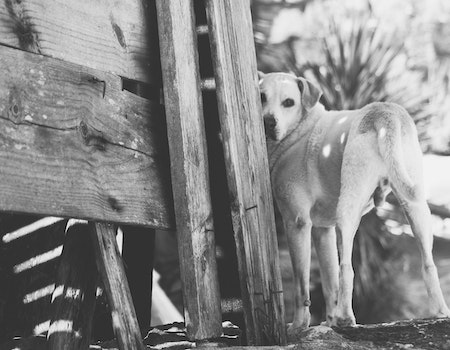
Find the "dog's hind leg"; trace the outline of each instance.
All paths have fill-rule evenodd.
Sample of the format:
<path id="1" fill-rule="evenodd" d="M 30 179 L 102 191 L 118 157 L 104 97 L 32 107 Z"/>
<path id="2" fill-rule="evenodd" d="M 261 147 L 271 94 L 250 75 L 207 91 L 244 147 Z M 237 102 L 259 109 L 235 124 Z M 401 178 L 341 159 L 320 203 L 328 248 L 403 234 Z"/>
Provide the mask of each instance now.
<path id="1" fill-rule="evenodd" d="M 326 325 L 331 326 L 335 309 L 337 304 L 339 281 L 339 265 L 337 247 L 335 227 L 313 227 L 312 235 L 318 257 L 322 284 L 322 288 L 325 299 L 326 307 Z"/>
<path id="2" fill-rule="evenodd" d="M 433 235 L 431 227 L 431 216 L 429 208 L 426 201 L 423 178 L 423 173 L 422 156 L 419 144 L 417 138 L 412 136 L 408 137 L 404 137 L 402 144 L 398 143 L 397 147 L 399 151 L 393 153 L 393 157 L 398 157 L 391 162 L 388 174 L 393 190 L 403 209 L 411 226 L 412 231 L 420 249 L 422 261 L 422 272 L 427 291 L 430 301 L 432 312 L 440 317 L 450 317 L 450 311 L 445 302 L 440 286 L 437 270 L 432 255 L 433 239 Z M 397 166 L 404 169 L 404 171 L 400 171 L 395 168 Z"/>
<path id="3" fill-rule="evenodd" d="M 431 229 L 431 216 L 429 208 L 425 200 L 424 196 L 420 195 L 413 199 L 408 198 L 397 192 L 393 189 L 399 199 L 410 224 L 420 250 L 422 259 L 422 272 L 428 295 L 430 300 L 432 313 L 439 317 L 450 317 L 450 311 L 445 302 L 440 285 L 437 270 L 432 256 L 433 236 Z"/>
<path id="4" fill-rule="evenodd" d="M 362 214 L 366 211 L 368 203 L 372 203 L 370 199 L 379 181 L 381 168 L 377 156 L 373 153 L 371 145 L 362 138 L 354 139 L 352 144 L 347 144 L 346 152 L 344 156 L 341 173 L 341 190 L 336 213 L 337 222 L 336 227 L 337 241 L 339 257 L 339 286 L 338 303 L 335 312 L 332 324 L 339 327 L 349 326 L 353 326 L 356 322 L 352 308 L 352 302 L 354 271 L 352 265 L 352 254 L 354 237 L 360 222 Z"/>
<path id="5" fill-rule="evenodd" d="M 354 273 L 351 260 L 353 246 L 353 242 L 356 231 L 360 221 L 359 217 L 360 213 L 360 210 L 354 210 L 351 212 L 347 211 L 347 214 L 352 216 L 338 220 L 336 228 L 337 238 L 337 243 L 339 255 L 339 285 L 338 300 L 332 322 L 333 326 L 343 327 L 348 326 L 352 326 L 356 324 L 356 320 L 352 308 L 352 300 Z"/>

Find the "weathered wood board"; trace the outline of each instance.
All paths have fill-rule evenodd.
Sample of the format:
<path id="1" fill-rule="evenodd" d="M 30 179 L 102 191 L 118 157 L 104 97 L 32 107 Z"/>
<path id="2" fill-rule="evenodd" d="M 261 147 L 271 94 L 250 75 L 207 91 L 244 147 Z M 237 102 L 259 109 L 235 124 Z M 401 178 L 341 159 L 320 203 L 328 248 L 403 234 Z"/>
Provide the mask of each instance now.
<path id="1" fill-rule="evenodd" d="M 259 345 L 285 344 L 286 340 L 286 333 L 284 321 L 284 308 L 274 216 L 264 132 L 262 122 L 256 70 L 256 58 L 252 33 L 252 25 L 250 11 L 250 2 L 246 0 L 207 0 L 206 5 L 217 92 L 219 113 L 231 202 L 231 211 L 238 256 L 248 344 Z"/>
<path id="2" fill-rule="evenodd" d="M 170 228 L 174 226 L 166 133 L 164 115 L 159 104 L 144 99 L 122 90 L 120 78 L 114 75 L 10 48 L 0 45 L 0 210 L 89 219 L 94 220 L 146 225 L 159 228 Z"/>
<path id="3" fill-rule="evenodd" d="M 200 78 L 198 62 L 197 41 L 193 8 L 193 0 L 182 1 L 176 0 L 157 0 L 158 22 L 160 39 L 162 71 L 164 86 L 164 97 L 166 109 L 173 189 L 175 208 L 178 248 L 180 259 L 180 268 L 183 284 L 183 292 L 187 332 L 190 339 L 202 340 L 220 337 L 222 332 L 219 289 L 215 256 L 215 242 L 209 181 L 205 130 L 203 116 L 203 107 L 200 88 Z"/>
<path id="4" fill-rule="evenodd" d="M 100 0 L 96 1 L 84 0 L 75 1 L 57 0 L 6 0 L 0 2 L 0 43 L 9 46 L 79 64 L 88 67 L 109 72 L 132 79 L 148 82 L 159 82 L 160 78 L 159 57 L 154 1 L 126 0 Z"/>

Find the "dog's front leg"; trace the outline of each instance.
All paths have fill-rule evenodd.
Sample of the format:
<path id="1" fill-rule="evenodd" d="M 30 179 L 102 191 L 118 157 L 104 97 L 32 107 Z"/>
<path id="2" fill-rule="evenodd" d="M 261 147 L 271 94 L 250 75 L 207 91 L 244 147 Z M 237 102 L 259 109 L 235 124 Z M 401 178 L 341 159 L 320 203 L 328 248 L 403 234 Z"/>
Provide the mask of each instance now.
<path id="1" fill-rule="evenodd" d="M 326 321 L 324 325 L 331 326 L 337 303 L 338 295 L 339 277 L 339 266 L 335 227 L 313 227 L 312 234 L 319 262 L 322 286 L 323 293 L 325 298 L 326 308 Z"/>
<path id="2" fill-rule="evenodd" d="M 302 218 L 298 217 L 286 219 L 285 225 L 293 268 L 294 276 L 295 304 L 294 319 L 292 324 L 288 330 L 288 335 L 297 333 L 299 329 L 304 329 L 308 327 L 310 323 L 310 312 L 309 307 L 311 303 L 310 299 L 309 283 L 310 273 L 311 247 L 311 231 L 312 225 L 309 219 Z"/>

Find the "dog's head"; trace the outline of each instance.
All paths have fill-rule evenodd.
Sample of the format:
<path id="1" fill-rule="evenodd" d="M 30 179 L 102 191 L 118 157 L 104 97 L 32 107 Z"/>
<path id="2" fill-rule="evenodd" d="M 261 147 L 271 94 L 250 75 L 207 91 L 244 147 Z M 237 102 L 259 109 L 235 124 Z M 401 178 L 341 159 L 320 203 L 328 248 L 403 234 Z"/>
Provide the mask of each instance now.
<path id="1" fill-rule="evenodd" d="M 262 109 L 266 136 L 276 141 L 280 141 L 294 129 L 300 121 L 317 103 L 322 93 L 317 87 L 307 80 L 290 74 L 282 73 L 272 73 L 266 74 L 258 72 L 260 81 L 259 83 L 261 95 Z"/>

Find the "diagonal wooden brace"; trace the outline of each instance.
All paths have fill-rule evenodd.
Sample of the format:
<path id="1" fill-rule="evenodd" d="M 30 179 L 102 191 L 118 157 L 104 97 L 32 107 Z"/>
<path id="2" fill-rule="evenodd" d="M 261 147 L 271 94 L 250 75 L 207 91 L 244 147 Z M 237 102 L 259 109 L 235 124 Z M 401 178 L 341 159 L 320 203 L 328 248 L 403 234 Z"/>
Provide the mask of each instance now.
<path id="1" fill-rule="evenodd" d="M 107 223 L 90 223 L 91 233 L 96 260 L 98 269 L 105 288 L 112 316 L 112 324 L 115 335 L 121 350 L 141 350 L 146 349 L 142 341 L 141 335 L 127 280 L 123 263 L 116 241 L 116 229 L 115 225 Z"/>

